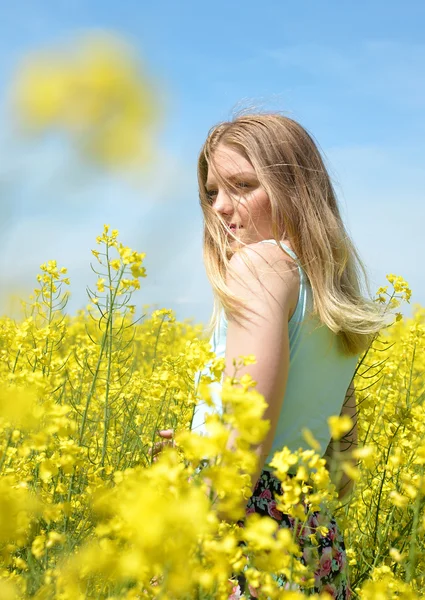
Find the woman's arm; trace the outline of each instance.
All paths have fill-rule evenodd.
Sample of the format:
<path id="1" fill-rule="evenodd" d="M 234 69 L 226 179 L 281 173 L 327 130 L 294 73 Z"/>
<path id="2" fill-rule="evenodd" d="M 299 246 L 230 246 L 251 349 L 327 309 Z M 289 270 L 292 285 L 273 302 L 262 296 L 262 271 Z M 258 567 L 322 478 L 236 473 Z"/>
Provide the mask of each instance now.
<path id="1" fill-rule="evenodd" d="M 229 263 L 234 270 L 227 273 L 226 282 L 233 293 L 244 301 L 248 309 L 241 320 L 230 317 L 228 321 L 224 376 L 234 375 L 233 359 L 243 355 L 255 355 L 257 363 L 241 367 L 235 377 L 240 378 L 246 373 L 250 374 L 257 384 L 255 389 L 263 395 L 268 406 L 263 416 L 263 420 L 270 420 L 270 428 L 263 442 L 253 448 L 259 458 L 257 472 L 252 475 L 252 493 L 260 475 L 272 445 L 285 393 L 289 364 L 289 341 L 288 324 L 290 309 L 298 295 L 299 277 L 296 264 L 275 245 L 269 244 L 253 243 L 233 255 Z M 237 431 L 232 431 L 228 446 L 231 449 L 237 436 Z M 250 263 L 247 267 L 241 256 L 242 251 Z"/>
<path id="2" fill-rule="evenodd" d="M 340 453 L 347 452 L 348 456 L 340 456 L 343 460 L 348 461 L 355 465 L 355 460 L 348 457 L 358 444 L 357 408 L 354 384 L 353 380 L 347 390 L 340 416 L 347 415 L 352 419 L 354 425 L 350 431 L 342 437 L 339 443 L 339 447 Z M 338 490 L 338 494 L 340 499 L 344 498 L 352 492 L 354 484 L 353 480 L 341 470 L 337 469 L 337 477 L 339 477 Z M 335 442 L 331 440 L 323 457 L 327 460 L 328 468 L 331 469 L 333 460 L 339 460 L 335 455 Z"/>

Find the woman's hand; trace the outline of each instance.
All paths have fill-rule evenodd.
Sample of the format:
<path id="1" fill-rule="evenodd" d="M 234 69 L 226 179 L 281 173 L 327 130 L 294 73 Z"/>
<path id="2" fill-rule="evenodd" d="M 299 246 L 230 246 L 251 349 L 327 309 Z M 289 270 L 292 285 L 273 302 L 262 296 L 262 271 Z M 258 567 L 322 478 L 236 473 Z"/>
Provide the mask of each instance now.
<path id="1" fill-rule="evenodd" d="M 174 447 L 175 445 L 173 438 L 174 433 L 174 429 L 169 429 L 165 430 L 160 430 L 157 432 L 161 437 L 166 438 L 166 441 L 158 442 L 155 443 L 151 451 L 153 458 L 153 462 L 156 462 L 158 459 L 157 455 L 162 451 L 164 447 L 169 446 Z"/>

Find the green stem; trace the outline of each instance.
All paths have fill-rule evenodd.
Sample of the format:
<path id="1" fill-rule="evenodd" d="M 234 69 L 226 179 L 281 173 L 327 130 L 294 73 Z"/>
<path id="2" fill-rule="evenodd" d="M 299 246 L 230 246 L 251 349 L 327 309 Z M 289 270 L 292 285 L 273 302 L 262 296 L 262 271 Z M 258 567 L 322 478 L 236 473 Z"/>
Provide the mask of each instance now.
<path id="1" fill-rule="evenodd" d="M 141 394 L 140 392 L 135 400 L 132 408 L 125 424 L 125 428 L 124 429 L 122 438 L 122 442 L 120 446 L 118 457 L 116 465 L 116 470 L 119 470 L 123 456 L 127 446 L 128 433 L 130 429 L 130 424 L 134 419 L 134 414 L 137 408 L 137 403 L 140 398 Z"/>
<path id="2" fill-rule="evenodd" d="M 17 364 L 21 351 L 21 349 L 18 349 L 17 354 L 15 358 L 15 361 L 12 369 L 12 373 L 15 373 L 16 368 Z"/>
<path id="3" fill-rule="evenodd" d="M 105 347 L 106 339 L 106 331 L 102 338 L 100 351 L 97 363 L 95 372 L 90 386 L 89 392 L 87 396 L 86 403 L 83 415 L 79 439 L 79 445 L 81 446 L 83 439 L 86 425 L 89 406 L 94 392 L 99 373 Z"/>
<path id="4" fill-rule="evenodd" d="M 73 467 L 73 471 L 71 475 L 70 480 L 67 497 L 67 502 L 69 506 L 68 508 L 70 511 L 70 504 L 72 496 L 73 487 L 75 476 L 76 469 L 76 465 L 74 463 Z M 69 519 L 68 515 L 66 513 L 64 520 L 64 524 L 63 533 L 66 533 L 68 525 Z"/>
<path id="5" fill-rule="evenodd" d="M 159 326 L 157 334 L 155 343 L 154 354 L 152 364 L 152 372 L 153 374 L 156 364 L 157 345 L 158 346 L 160 332 L 165 318 L 165 314 L 164 316 L 163 314 L 161 322 Z"/>
<path id="6" fill-rule="evenodd" d="M 107 445 L 109 422 L 109 406 L 110 382 L 112 367 L 113 339 L 113 322 L 115 302 L 120 283 L 124 272 L 125 267 L 123 267 L 120 273 L 116 287 L 114 288 L 114 292 L 111 291 L 112 283 L 111 269 L 109 261 L 109 246 L 107 246 L 106 255 L 108 268 L 109 290 L 109 311 L 107 327 L 105 334 L 106 334 L 108 341 L 107 364 L 106 390 L 105 393 L 104 422 L 103 443 L 101 461 L 101 466 L 104 466 L 107 449 Z"/>
<path id="7" fill-rule="evenodd" d="M 409 583 L 411 582 L 415 575 L 416 567 L 417 532 L 419 520 L 421 504 L 421 495 L 419 491 L 418 492 L 414 507 L 414 513 L 411 533 L 410 537 L 410 541 L 409 556 L 408 563 L 406 571 L 406 582 Z"/>
<path id="8" fill-rule="evenodd" d="M 9 433 L 6 443 L 6 446 L 0 460 L 0 472 L 2 471 L 4 464 L 6 460 L 7 455 L 7 451 L 9 447 L 12 437 L 13 433 L 13 429 L 11 427 Z"/>
<path id="9" fill-rule="evenodd" d="M 86 401 L 86 404 L 83 416 L 79 440 L 79 446 L 82 443 L 86 425 L 89 406 L 94 392 L 98 377 L 103 356 L 108 338 L 109 325 L 112 320 L 112 310 L 114 306 L 117 293 L 125 268 L 123 267 L 120 274 L 116 288 L 115 287 L 114 293 L 111 299 L 108 314 L 108 318 L 105 331 L 102 337 L 101 343 L 101 347 L 97 363 L 95 372 Z M 108 262 L 108 271 L 110 276 L 110 270 L 109 259 Z M 108 256 L 108 245 L 107 247 L 107 258 Z"/>
<path id="10" fill-rule="evenodd" d="M 47 321 L 47 325 L 49 329 L 52 321 L 53 305 L 53 277 L 54 276 L 50 275 L 50 283 L 49 302 L 48 309 L 49 309 Z M 48 367 L 44 363 L 42 367 L 42 371 L 43 375 L 49 374 L 50 370 L 51 359 L 52 353 L 50 353 L 50 359 Z M 50 333 L 46 338 L 44 352 L 43 351 L 44 356 L 47 356 L 49 348 L 49 337 Z"/>
<path id="11" fill-rule="evenodd" d="M 391 510 L 391 512 L 387 520 L 385 529 L 382 536 L 381 536 L 383 540 L 387 540 L 387 537 L 390 526 L 392 523 L 393 517 L 395 510 L 395 506 L 393 506 Z M 375 553 L 375 556 L 374 561 L 371 567 L 372 571 L 378 563 L 378 561 L 382 554 L 381 551 L 381 543 Z"/>

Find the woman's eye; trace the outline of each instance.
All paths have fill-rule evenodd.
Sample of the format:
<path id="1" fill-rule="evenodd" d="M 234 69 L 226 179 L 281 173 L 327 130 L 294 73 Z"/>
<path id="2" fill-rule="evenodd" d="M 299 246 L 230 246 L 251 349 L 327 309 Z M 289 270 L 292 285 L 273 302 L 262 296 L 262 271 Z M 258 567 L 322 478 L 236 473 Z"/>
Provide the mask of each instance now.
<path id="1" fill-rule="evenodd" d="M 251 193 L 249 192 L 253 189 L 254 185 L 248 182 L 239 182 L 235 185 L 241 190 L 241 193 Z"/>
<path id="2" fill-rule="evenodd" d="M 214 197 L 217 196 L 218 192 L 215 190 L 208 190 L 210 191 L 206 191 L 206 195 L 209 200 L 213 200 Z M 251 185 L 250 183 L 241 181 L 236 183 L 236 186 L 241 188 L 244 189 L 251 187 Z"/>
<path id="3" fill-rule="evenodd" d="M 214 196 L 215 194 L 216 196 L 217 192 L 213 190 L 211 190 L 206 192 L 206 195 L 209 200 L 212 200 Z"/>

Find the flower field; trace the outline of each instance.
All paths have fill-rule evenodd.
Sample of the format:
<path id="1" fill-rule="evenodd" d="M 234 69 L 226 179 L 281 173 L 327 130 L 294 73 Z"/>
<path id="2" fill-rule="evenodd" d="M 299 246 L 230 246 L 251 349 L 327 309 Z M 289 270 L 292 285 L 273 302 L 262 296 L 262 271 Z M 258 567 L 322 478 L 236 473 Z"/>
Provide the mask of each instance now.
<path id="1" fill-rule="evenodd" d="M 18 321 L 5 316 L 0 320 L 0 597 L 48 599 L 112 598 L 213 599 L 230 597 L 235 575 L 244 571 L 253 592 L 260 598 L 304 598 L 313 582 L 312 572 L 297 559 L 301 554 L 291 535 L 270 518 L 249 515 L 244 529 L 234 525 L 242 517 L 256 458 L 251 448 L 267 433 L 268 422 L 260 420 L 266 406 L 249 377 L 226 379 L 223 388 L 224 416 L 210 416 L 208 439 L 189 431 L 196 398 L 209 399 L 208 384 L 221 378 L 224 362 L 214 356 L 200 326 L 176 321 L 171 310 L 157 310 L 136 320 L 130 298 L 146 274 L 143 264 L 144 255 L 121 245 L 117 231 L 105 227 L 94 253 L 97 276 L 88 306 L 74 317 L 65 313 L 69 280 L 54 260 L 41 266 L 37 287 Z M 275 473 L 282 480 L 284 492 L 277 506 L 302 523 L 301 499 L 307 496 L 310 510 L 326 505 L 335 510 L 344 529 L 354 598 L 420 598 L 425 584 L 424 509 L 425 483 L 424 395 L 425 389 L 424 310 L 417 307 L 413 320 L 399 317 L 382 333 L 358 364 L 356 383 L 360 445 L 354 452 L 355 467 L 342 452 L 339 466 L 357 481 L 353 494 L 341 502 L 313 439 L 294 455 L 283 449 L 274 458 Z M 411 295 L 406 283 L 400 277 L 388 276 L 388 287 L 379 289 L 377 299 L 392 309 Z M 176 448 L 166 448 L 153 463 L 150 449 L 159 438 L 154 432 L 170 427 L 176 430 Z M 233 453 L 226 449 L 230 425 L 237 422 L 240 433 Z M 337 419 L 330 421 L 335 441 L 341 436 L 347 423 Z M 326 522 L 310 532 L 312 549 L 326 529 Z M 195 373 L 208 365 L 212 377 L 203 376 L 195 390 Z M 284 576 L 291 586 L 279 587 L 276 574 Z M 297 468 L 296 478 L 288 478 L 289 466 Z M 240 357 L 246 365 L 255 358 Z"/>

